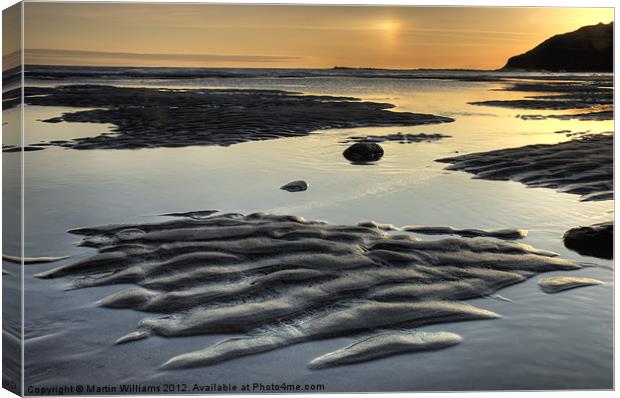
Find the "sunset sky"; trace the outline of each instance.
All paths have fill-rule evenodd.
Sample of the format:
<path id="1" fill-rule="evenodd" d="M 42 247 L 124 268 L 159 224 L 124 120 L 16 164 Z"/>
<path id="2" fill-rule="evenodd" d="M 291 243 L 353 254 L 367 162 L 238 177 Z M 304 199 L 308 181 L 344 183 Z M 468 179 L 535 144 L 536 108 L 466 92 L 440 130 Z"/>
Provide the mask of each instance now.
<path id="1" fill-rule="evenodd" d="M 572 31 L 582 26 L 613 21 L 613 8 L 470 8 L 346 6 L 253 6 L 181 4 L 123 4 L 25 3 L 25 27 L 26 64 L 144 66 L 243 67 L 331 67 L 335 65 L 386 68 L 461 68 L 492 69 L 501 68 L 509 57 L 526 51 L 552 35 Z"/>

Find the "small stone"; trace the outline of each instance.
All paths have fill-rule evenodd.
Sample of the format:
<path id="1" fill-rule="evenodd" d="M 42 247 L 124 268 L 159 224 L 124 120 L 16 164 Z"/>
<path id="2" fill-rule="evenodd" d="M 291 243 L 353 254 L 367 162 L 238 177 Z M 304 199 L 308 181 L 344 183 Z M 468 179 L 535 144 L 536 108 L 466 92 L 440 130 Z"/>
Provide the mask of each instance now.
<path id="1" fill-rule="evenodd" d="M 289 192 L 298 192 L 305 191 L 308 189 L 308 185 L 305 181 L 301 180 L 297 180 L 288 183 L 281 187 L 280 188 L 280 189 L 285 190 Z"/>

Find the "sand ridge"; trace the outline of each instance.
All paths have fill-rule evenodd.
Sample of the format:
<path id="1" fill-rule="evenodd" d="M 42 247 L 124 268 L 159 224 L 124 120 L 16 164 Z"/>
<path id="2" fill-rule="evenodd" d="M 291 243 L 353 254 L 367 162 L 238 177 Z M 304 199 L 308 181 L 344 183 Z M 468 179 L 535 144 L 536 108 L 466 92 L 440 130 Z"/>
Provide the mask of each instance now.
<path id="1" fill-rule="evenodd" d="M 391 225 L 367 221 L 356 225 L 334 225 L 319 221 L 307 221 L 300 217 L 259 213 L 244 215 L 236 213 L 218 214 L 196 218 L 189 211 L 179 218 L 150 224 L 118 224 L 79 228 L 69 232 L 84 236 L 81 245 L 98 249 L 92 257 L 39 273 L 40 278 L 72 277 L 73 289 L 127 283 L 135 285 L 103 298 L 97 304 L 110 308 L 124 308 L 155 314 L 142 319 L 135 330 L 117 338 L 117 343 L 127 343 L 154 335 L 173 337 L 219 333 L 248 333 L 245 337 L 226 339 L 205 349 L 176 356 L 163 365 L 167 369 L 212 365 L 238 357 L 267 351 L 311 340 L 391 329 L 404 330 L 428 324 L 469 320 L 493 319 L 499 315 L 459 301 L 491 295 L 503 287 L 519 283 L 540 272 L 579 269 L 580 264 L 558 258 L 556 254 L 519 243 L 481 238 L 450 238 L 426 242 L 406 233 L 398 234 Z M 378 340 L 376 348 L 369 348 L 368 359 L 388 355 L 392 349 Z"/>
<path id="2" fill-rule="evenodd" d="M 538 283 L 542 290 L 547 293 L 551 294 L 560 292 L 566 290 L 572 289 L 580 287 L 600 285 L 604 283 L 599 280 L 591 278 L 579 277 L 568 277 L 562 276 L 560 277 L 554 277 L 544 278 L 540 279 Z"/>
<path id="3" fill-rule="evenodd" d="M 491 180 L 510 180 L 517 181 L 532 187 L 544 187 L 581 196 L 581 201 L 613 200 L 613 133 L 587 135 L 557 144 L 541 144 L 469 154 L 435 160 L 438 162 L 449 163 L 448 170 L 457 170 L 475 174 L 476 178 Z"/>
<path id="4" fill-rule="evenodd" d="M 468 104 L 475 105 L 501 107 L 517 109 L 542 110 L 588 110 L 584 112 L 574 112 L 557 115 L 516 115 L 522 120 L 541 120 L 549 118 L 564 120 L 574 119 L 583 120 L 613 120 L 613 82 L 606 80 L 586 80 L 571 82 L 555 82 L 515 83 L 504 88 L 505 91 L 528 92 L 547 92 L 551 94 L 527 96 L 523 99 L 503 100 L 491 100 L 471 102 Z"/>

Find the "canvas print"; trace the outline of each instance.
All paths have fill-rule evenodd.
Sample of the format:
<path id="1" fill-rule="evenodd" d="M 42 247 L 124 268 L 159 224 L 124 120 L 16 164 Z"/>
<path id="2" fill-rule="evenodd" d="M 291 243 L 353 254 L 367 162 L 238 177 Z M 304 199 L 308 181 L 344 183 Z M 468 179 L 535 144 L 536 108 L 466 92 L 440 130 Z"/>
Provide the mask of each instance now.
<path id="1" fill-rule="evenodd" d="M 3 211 L 3 387 L 20 395 L 174 394 L 613 389 L 613 106 L 613 8 L 561 7 L 456 7 L 94 2 L 24 2 L 3 11 L 3 115 L 2 119 Z"/>

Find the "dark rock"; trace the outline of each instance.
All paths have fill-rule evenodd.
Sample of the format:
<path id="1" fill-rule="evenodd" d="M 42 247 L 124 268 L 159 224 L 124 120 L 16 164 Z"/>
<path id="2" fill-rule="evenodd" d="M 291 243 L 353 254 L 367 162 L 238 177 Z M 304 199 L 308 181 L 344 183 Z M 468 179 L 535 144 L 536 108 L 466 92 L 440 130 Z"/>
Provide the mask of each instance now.
<path id="1" fill-rule="evenodd" d="M 606 24 L 600 23 L 596 25 L 585 26 L 573 32 L 553 36 L 526 53 L 511 57 L 503 69 L 514 70 L 537 70 L 583 72 L 613 72 L 613 22 Z"/>
<path id="2" fill-rule="evenodd" d="M 297 180 L 286 184 L 284 186 L 280 187 L 280 189 L 285 190 L 289 192 L 297 192 L 306 191 L 308 187 L 307 183 L 305 181 L 301 180 Z"/>
<path id="3" fill-rule="evenodd" d="M 343 152 L 343 156 L 348 160 L 352 162 L 358 163 L 371 162 L 377 161 L 383 157 L 384 151 L 382 147 L 379 144 L 371 142 L 361 142 L 353 144 L 349 147 Z"/>
<path id="4" fill-rule="evenodd" d="M 613 259 L 613 222 L 606 222 L 584 227 L 579 227 L 568 230 L 563 236 L 564 244 L 566 247 L 579 253 L 579 254 L 607 259 Z"/>

